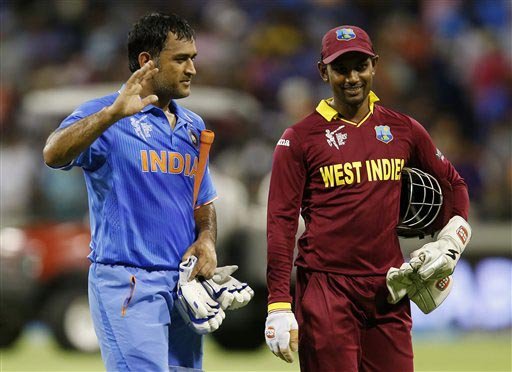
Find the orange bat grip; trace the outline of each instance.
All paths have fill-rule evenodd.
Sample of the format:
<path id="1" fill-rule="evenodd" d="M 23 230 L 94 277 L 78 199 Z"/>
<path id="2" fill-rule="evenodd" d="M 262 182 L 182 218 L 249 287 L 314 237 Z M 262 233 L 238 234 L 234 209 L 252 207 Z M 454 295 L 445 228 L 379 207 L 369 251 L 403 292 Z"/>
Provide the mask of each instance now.
<path id="1" fill-rule="evenodd" d="M 200 138 L 199 157 L 197 169 L 196 174 L 194 180 L 193 203 L 193 207 L 195 208 L 199 191 L 200 186 L 205 172 L 210 149 L 215 137 L 214 132 L 206 129 L 201 132 Z"/>

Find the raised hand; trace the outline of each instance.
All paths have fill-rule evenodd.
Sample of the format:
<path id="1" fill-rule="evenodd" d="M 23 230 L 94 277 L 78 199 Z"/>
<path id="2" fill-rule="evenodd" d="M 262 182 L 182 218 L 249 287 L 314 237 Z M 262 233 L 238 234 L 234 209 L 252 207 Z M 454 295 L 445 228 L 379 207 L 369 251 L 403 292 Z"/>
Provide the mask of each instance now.
<path id="1" fill-rule="evenodd" d="M 151 60 L 138 70 L 134 72 L 126 82 L 115 102 L 109 107 L 109 112 L 116 120 L 116 121 L 124 117 L 130 116 L 138 112 L 148 105 L 157 102 L 158 98 L 156 95 L 152 94 L 144 96 L 144 88 L 149 80 L 153 78 L 158 72 L 158 68 L 156 68 L 154 62 Z"/>

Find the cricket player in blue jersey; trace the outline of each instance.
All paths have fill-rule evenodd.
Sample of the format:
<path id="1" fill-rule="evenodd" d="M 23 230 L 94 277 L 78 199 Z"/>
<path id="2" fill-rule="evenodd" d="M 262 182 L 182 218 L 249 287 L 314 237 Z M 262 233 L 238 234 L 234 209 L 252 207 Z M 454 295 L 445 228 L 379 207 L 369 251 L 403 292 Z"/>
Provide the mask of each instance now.
<path id="1" fill-rule="evenodd" d="M 179 264 L 193 255 L 198 259 L 191 275 L 212 278 L 217 265 L 215 248 L 216 238 L 216 215 L 213 202 L 217 195 L 207 168 L 204 175 L 195 207 L 193 207 L 193 186 L 197 168 L 200 132 L 206 128 L 203 120 L 196 114 L 178 105 L 175 100 L 189 95 L 191 82 L 196 73 L 193 61 L 197 54 L 193 30 L 185 20 L 176 15 L 154 13 L 143 17 L 135 24 L 128 37 L 129 68 L 133 73 L 118 92 L 84 103 L 62 122 L 57 130 L 50 135 L 44 149 L 44 161 L 51 167 L 67 170 L 75 166 L 83 168 L 88 193 L 92 239 L 90 256 L 89 293 L 90 307 L 104 362 L 108 371 L 193 371 L 202 369 L 202 336 L 189 329 L 175 308 Z"/>

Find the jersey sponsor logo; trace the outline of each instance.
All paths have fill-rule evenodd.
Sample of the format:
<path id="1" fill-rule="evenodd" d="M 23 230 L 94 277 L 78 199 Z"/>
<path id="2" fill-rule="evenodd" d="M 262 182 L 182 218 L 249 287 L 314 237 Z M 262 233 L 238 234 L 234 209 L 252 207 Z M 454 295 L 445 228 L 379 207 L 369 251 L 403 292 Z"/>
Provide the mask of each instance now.
<path id="1" fill-rule="evenodd" d="M 284 146 L 289 147 L 290 145 L 290 141 L 286 139 L 280 139 L 277 144 L 277 146 Z"/>
<path id="2" fill-rule="evenodd" d="M 130 118 L 130 122 L 136 134 L 145 141 L 147 142 L 147 139 L 151 137 L 150 133 L 153 130 L 152 125 L 143 122 L 147 117 L 147 115 L 145 115 L 138 119 L 131 117 Z"/>
<path id="3" fill-rule="evenodd" d="M 356 38 L 356 35 L 352 28 L 344 28 L 336 30 L 336 36 L 337 40 L 346 41 L 348 41 Z"/>
<path id="4" fill-rule="evenodd" d="M 340 132 L 342 131 L 340 130 L 346 126 L 342 125 L 332 132 L 328 129 L 325 130 L 325 134 L 327 142 L 330 147 L 334 147 L 339 150 L 339 147 L 345 145 L 346 141 L 348 137 L 347 133 Z"/>
<path id="5" fill-rule="evenodd" d="M 468 232 L 464 226 L 460 226 L 456 231 L 456 233 L 459 238 L 463 244 L 465 244 L 467 240 L 469 234 L 468 233 Z"/>
<path id="6" fill-rule="evenodd" d="M 189 154 L 182 155 L 181 153 L 163 150 L 159 151 L 153 150 L 140 150 L 141 168 L 144 173 L 148 172 L 157 173 L 180 174 L 184 174 L 185 176 L 192 177 L 196 175 L 198 159 L 196 155 L 193 157 Z"/>
<path id="7" fill-rule="evenodd" d="M 324 166 L 319 169 L 326 189 L 337 186 L 344 186 L 362 182 L 362 175 L 365 174 L 369 182 L 384 181 L 401 181 L 401 172 L 405 163 L 404 159 L 396 158 L 392 159 L 384 159 L 366 160 L 364 163 L 360 161 L 342 163 Z"/>
<path id="8" fill-rule="evenodd" d="M 437 148 L 436 151 L 436 157 L 440 159 L 442 161 L 446 160 L 445 159 L 445 158 L 441 151 Z"/>
<path id="9" fill-rule="evenodd" d="M 391 132 L 390 127 L 386 125 L 379 125 L 381 126 L 376 126 L 374 127 L 376 134 L 376 138 L 380 141 L 387 144 L 388 143 L 392 141 L 394 137 L 393 136 Z"/>

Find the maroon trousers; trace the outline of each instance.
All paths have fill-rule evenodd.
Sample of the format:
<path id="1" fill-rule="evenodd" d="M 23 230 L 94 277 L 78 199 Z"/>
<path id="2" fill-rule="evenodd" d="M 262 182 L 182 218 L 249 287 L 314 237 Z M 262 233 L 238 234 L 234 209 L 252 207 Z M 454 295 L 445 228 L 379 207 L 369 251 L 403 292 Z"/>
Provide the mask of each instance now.
<path id="1" fill-rule="evenodd" d="M 411 334 L 412 322 L 410 312 L 410 304 L 407 298 L 395 305 L 389 304 L 386 299 L 388 293 L 385 281 L 385 275 L 371 276 L 349 276 L 319 272 L 312 272 L 298 267 L 296 289 L 295 312 L 299 326 L 299 355 L 301 372 L 364 372 L 368 371 L 383 372 L 406 372 L 413 371 L 413 356 Z"/>

